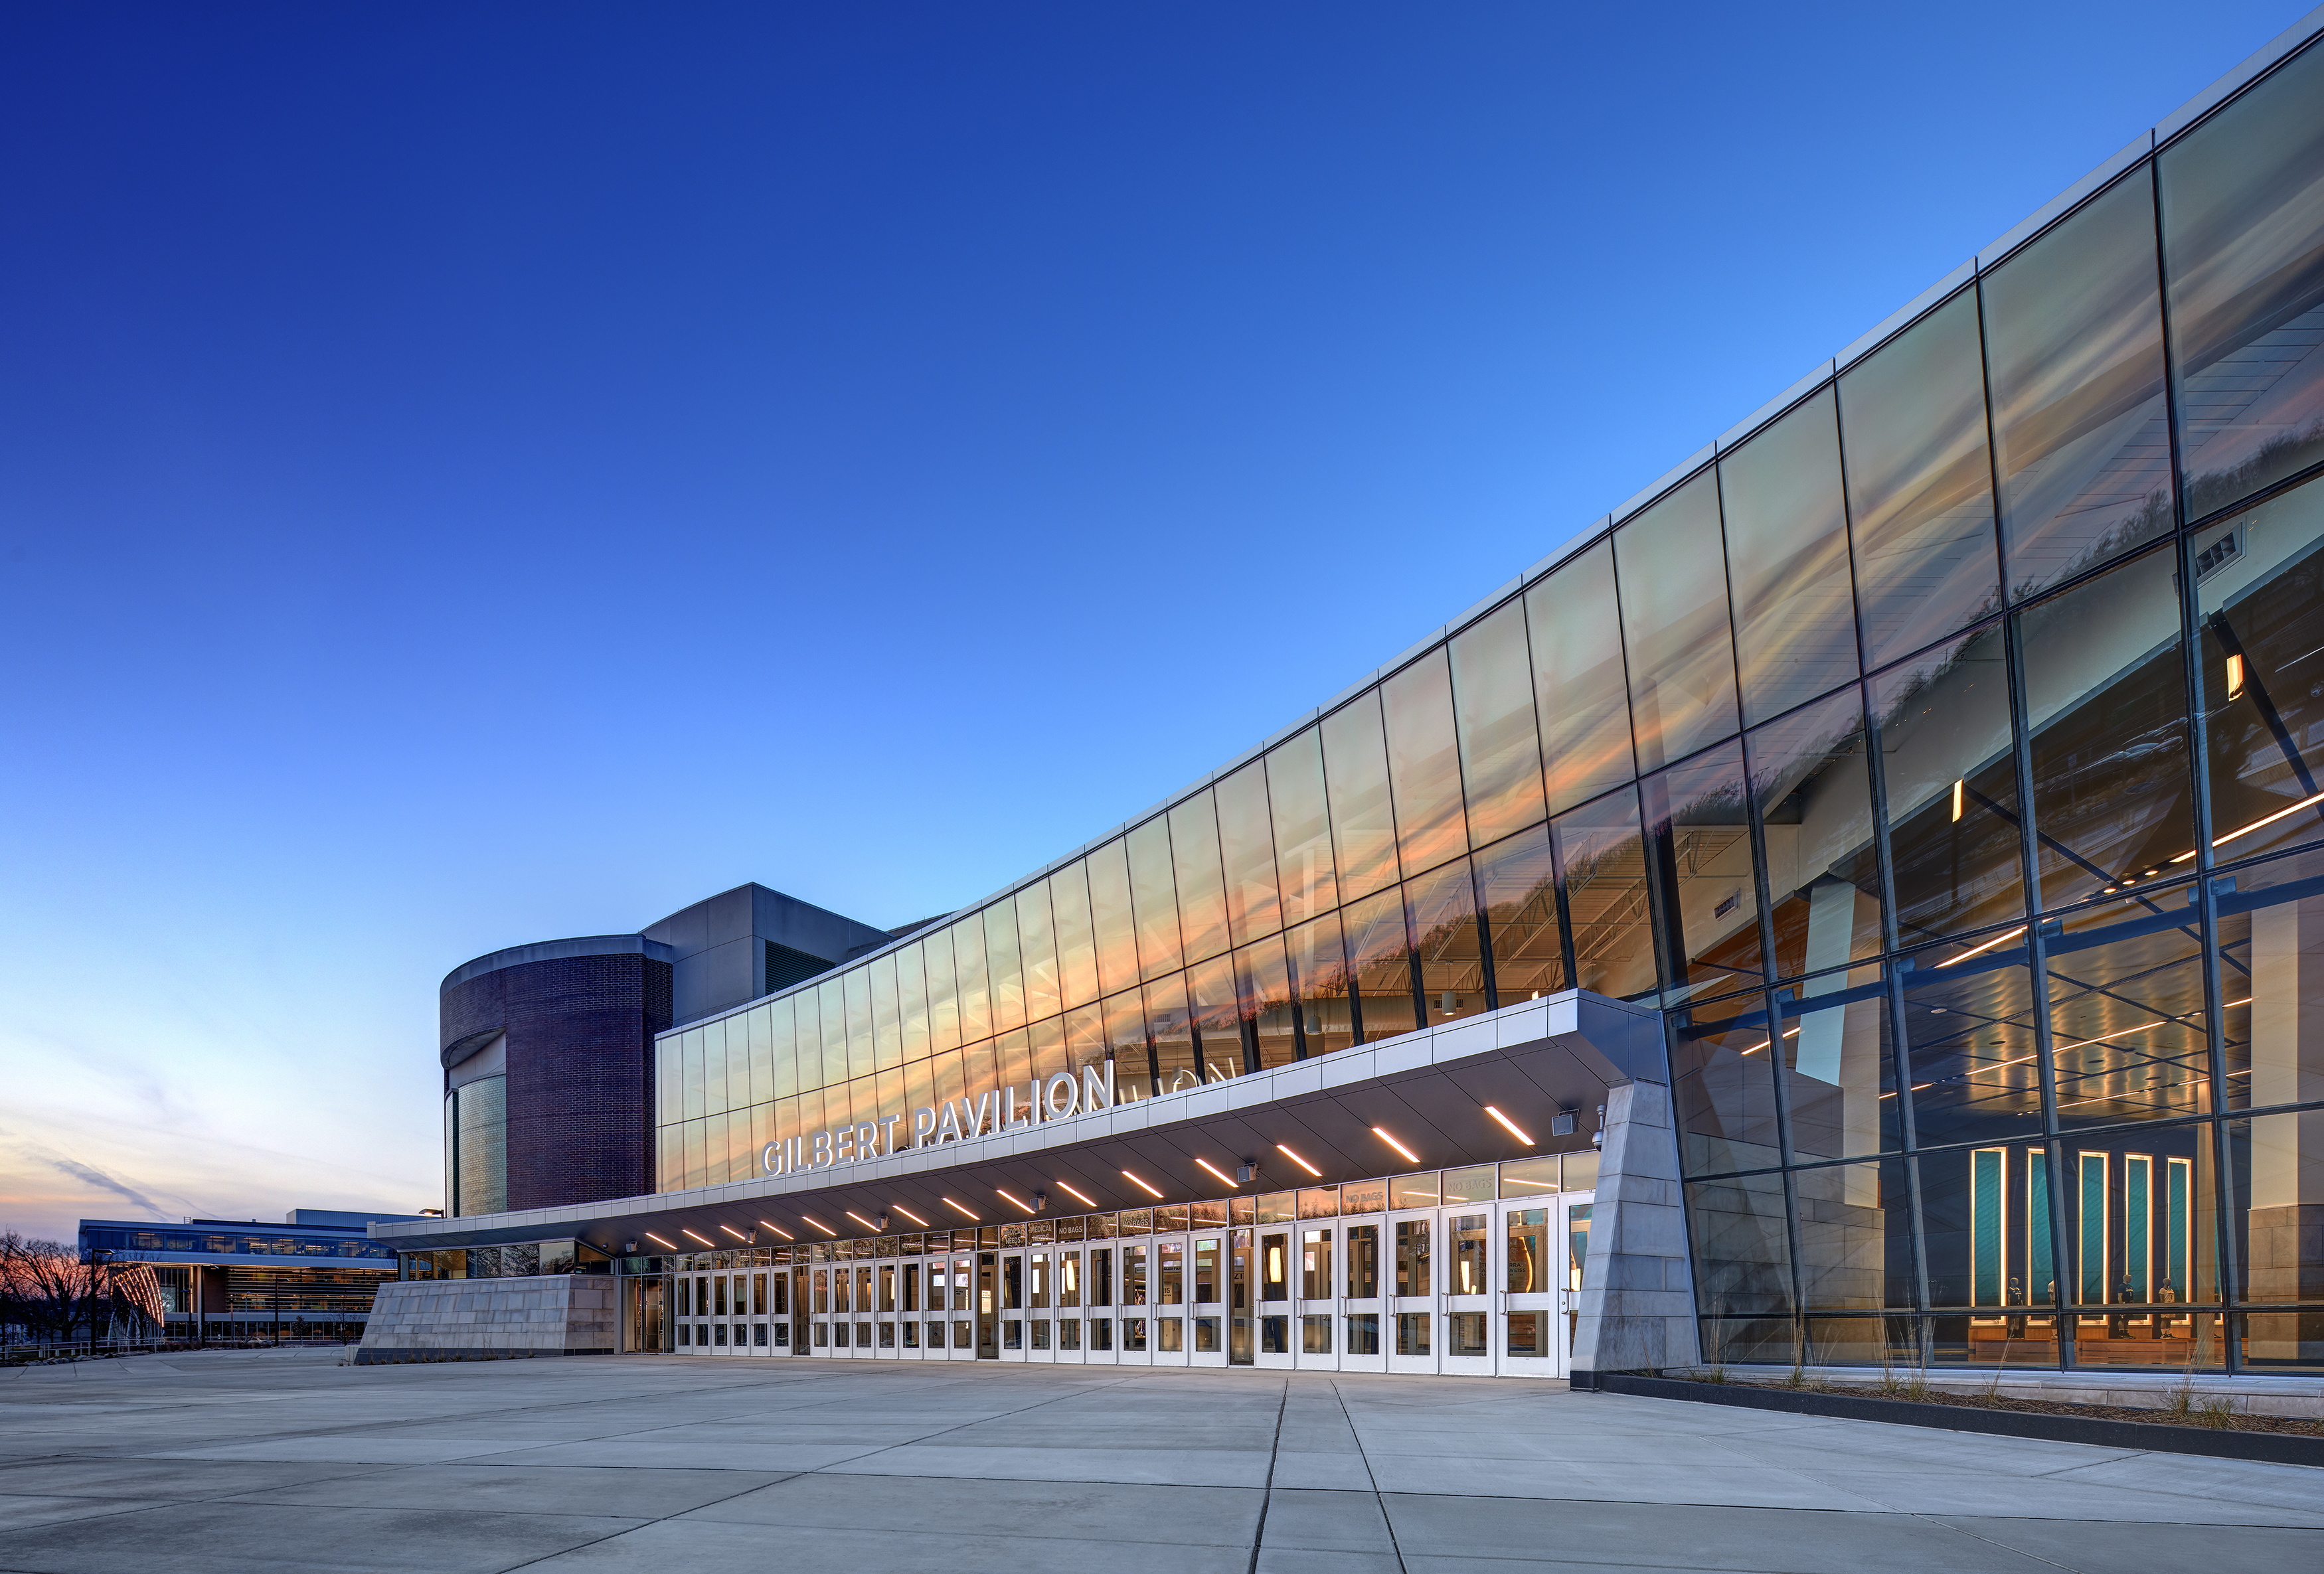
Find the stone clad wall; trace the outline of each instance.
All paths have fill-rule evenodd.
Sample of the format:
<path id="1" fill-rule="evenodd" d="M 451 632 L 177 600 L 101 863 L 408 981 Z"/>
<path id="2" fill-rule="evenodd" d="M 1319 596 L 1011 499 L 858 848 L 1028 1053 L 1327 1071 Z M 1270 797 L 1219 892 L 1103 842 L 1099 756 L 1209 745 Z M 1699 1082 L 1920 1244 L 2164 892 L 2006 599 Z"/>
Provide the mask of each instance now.
<path id="1" fill-rule="evenodd" d="M 578 1274 L 524 1277 L 390 1282 L 381 1286 L 356 1357 L 356 1365 L 611 1353 L 617 1349 L 619 1283 L 612 1275 Z"/>

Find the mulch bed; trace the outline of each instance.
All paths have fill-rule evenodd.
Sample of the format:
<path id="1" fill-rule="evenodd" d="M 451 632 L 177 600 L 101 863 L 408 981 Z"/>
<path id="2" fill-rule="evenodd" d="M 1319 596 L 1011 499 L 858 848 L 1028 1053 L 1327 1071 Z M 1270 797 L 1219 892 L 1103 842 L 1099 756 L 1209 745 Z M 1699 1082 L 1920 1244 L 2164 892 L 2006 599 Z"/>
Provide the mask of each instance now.
<path id="1" fill-rule="evenodd" d="M 1823 1380 L 1803 1384 L 1728 1380 L 1735 1385 L 1776 1391 L 1832 1394 L 1861 1398 L 1931 1404 L 1988 1411 L 2000 1411 L 2216 1430 L 2276 1432 L 2308 1437 L 2324 1437 L 2324 1421 L 2239 1412 L 2203 1412 L 2200 1407 L 2207 1395 L 2197 1394 L 2191 1410 L 2181 1414 L 2165 1408 L 2145 1408 L 2070 1403 L 1956 1390 L 1930 1385 L 1923 1392 L 1886 1391 L 1877 1385 L 1836 1383 Z"/>

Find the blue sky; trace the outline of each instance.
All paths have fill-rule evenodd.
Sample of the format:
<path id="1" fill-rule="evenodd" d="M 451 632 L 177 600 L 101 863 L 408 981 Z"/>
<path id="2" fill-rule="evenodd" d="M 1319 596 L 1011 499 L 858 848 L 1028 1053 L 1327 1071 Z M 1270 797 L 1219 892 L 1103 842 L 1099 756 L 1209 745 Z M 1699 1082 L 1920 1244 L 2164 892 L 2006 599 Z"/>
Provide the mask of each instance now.
<path id="1" fill-rule="evenodd" d="M 0 1228 L 66 1235 L 79 1216 L 278 1216 L 290 1206 L 434 1206 L 441 1201 L 435 986 L 459 961 L 507 943 L 634 927 L 749 879 L 887 925 L 957 907 L 1123 819 L 1339 689 L 1565 540 L 1830 354 L 2298 18 L 2287 7 L 2123 2 L 2106 6 L 996 5 L 15 5 L 0 17 L 0 644 L 9 768 L 0 779 Z"/>

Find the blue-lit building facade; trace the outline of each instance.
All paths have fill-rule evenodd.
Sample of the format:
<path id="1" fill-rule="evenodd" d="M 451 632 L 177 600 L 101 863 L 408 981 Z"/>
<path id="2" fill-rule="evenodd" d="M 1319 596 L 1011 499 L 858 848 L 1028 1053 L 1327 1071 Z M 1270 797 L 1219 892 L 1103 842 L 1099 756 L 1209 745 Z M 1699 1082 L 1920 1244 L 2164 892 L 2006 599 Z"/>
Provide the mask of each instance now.
<path id="1" fill-rule="evenodd" d="M 563 1235 L 613 1257 L 624 1290 L 615 1347 L 690 1354 L 1207 1364 L 1542 1376 L 1703 1361 L 2324 1372 L 2324 56 L 2312 19 L 1600 525 L 1377 673 L 1169 801 L 989 898 L 777 992 L 655 1032 L 647 1065 L 651 1186 L 632 1198 L 376 1229 L 423 1281 L 463 1253 Z"/>
<path id="2" fill-rule="evenodd" d="M 418 1221 L 420 1215 L 300 1209 L 290 1210 L 281 1223 L 189 1218 L 176 1221 L 82 1220 L 77 1241 L 83 1261 L 150 1265 L 158 1276 L 166 1337 L 197 1342 L 263 1339 L 359 1339 L 379 1288 L 399 1267 L 394 1247 L 369 1238 L 368 1227 L 375 1221 Z"/>

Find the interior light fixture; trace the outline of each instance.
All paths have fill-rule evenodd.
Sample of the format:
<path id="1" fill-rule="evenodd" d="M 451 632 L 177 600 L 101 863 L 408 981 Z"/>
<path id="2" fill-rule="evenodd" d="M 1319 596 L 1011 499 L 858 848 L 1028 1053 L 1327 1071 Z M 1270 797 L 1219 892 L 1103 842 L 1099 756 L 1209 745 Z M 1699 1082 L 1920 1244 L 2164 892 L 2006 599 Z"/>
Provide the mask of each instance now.
<path id="1" fill-rule="evenodd" d="M 747 1244 L 748 1238 L 742 1233 L 722 1222 L 718 1227 L 739 1241 L 743 1241 Z"/>
<path id="2" fill-rule="evenodd" d="M 1950 966 L 2002 944 L 2025 933 L 2025 926 L 2020 926 L 2005 934 L 1994 937 L 1977 946 L 1935 964 L 1939 968 Z"/>
<path id="3" fill-rule="evenodd" d="M 644 1232 L 645 1238 L 668 1249 L 672 1250 L 678 1249 L 676 1245 L 651 1232 Z"/>
<path id="4" fill-rule="evenodd" d="M 853 1210 L 845 1210 L 846 1216 L 875 1233 L 879 1232 L 881 1228 Z"/>
<path id="5" fill-rule="evenodd" d="M 1097 1207 L 1096 1201 L 1071 1184 L 1061 1180 L 1056 1183 L 1060 1188 L 1089 1207 L 1093 1208 Z"/>
<path id="6" fill-rule="evenodd" d="M 1535 1146 L 1534 1139 L 1494 1106 L 1487 1105 L 1483 1107 L 1485 1112 L 1502 1127 L 1528 1146 Z"/>
<path id="7" fill-rule="evenodd" d="M 802 1215 L 802 1220 L 828 1236 L 836 1238 L 838 1232 L 811 1216 Z"/>
<path id="8" fill-rule="evenodd" d="M 893 1210 L 902 1215 L 925 1229 L 927 1226 L 927 1220 L 900 1204 L 890 1204 Z"/>
<path id="9" fill-rule="evenodd" d="M 1276 1144 L 1277 1150 L 1289 1158 L 1312 1176 L 1320 1179 L 1323 1173 L 1299 1155 L 1282 1144 Z"/>
<path id="10" fill-rule="evenodd" d="M 1164 1194 L 1132 1172 L 1124 1169 L 1120 1173 L 1133 1183 L 1157 1200 L 1160 1200 Z"/>
<path id="11" fill-rule="evenodd" d="M 1420 1163 L 1419 1156 L 1381 1128 L 1376 1126 L 1370 1128 L 1373 1134 L 1410 1163 L 1416 1165 Z"/>
<path id="12" fill-rule="evenodd" d="M 1238 1186 L 1238 1183 L 1207 1160 L 1198 1156 L 1195 1161 L 1198 1165 L 1212 1174 L 1221 1182 L 1231 1188 Z"/>
<path id="13" fill-rule="evenodd" d="M 995 1187 L 997 1194 L 1028 1215 L 1035 1213 L 1037 1210 L 1005 1189 Z"/>
<path id="14" fill-rule="evenodd" d="M 1957 778 L 1951 789 L 1950 817 L 1952 822 L 1959 823 L 1964 816 L 1965 778 Z"/>
<path id="15" fill-rule="evenodd" d="M 956 1201 L 946 1196 L 940 1199 L 948 1206 L 973 1221 L 980 1219 L 978 1215 Z"/>
<path id="16" fill-rule="evenodd" d="M 2245 658 L 2240 654 L 2229 654 L 2226 661 L 2227 697 L 2231 700 L 2239 697 L 2245 684 Z"/>
<path id="17" fill-rule="evenodd" d="M 769 1221 L 761 1220 L 758 1221 L 761 1227 L 767 1229 L 788 1241 L 796 1239 L 793 1235 L 779 1227 L 773 1225 Z"/>
<path id="18" fill-rule="evenodd" d="M 689 1228 L 682 1228 L 680 1232 L 707 1247 L 715 1248 L 715 1243 L 706 1237 L 693 1230 Z"/>

